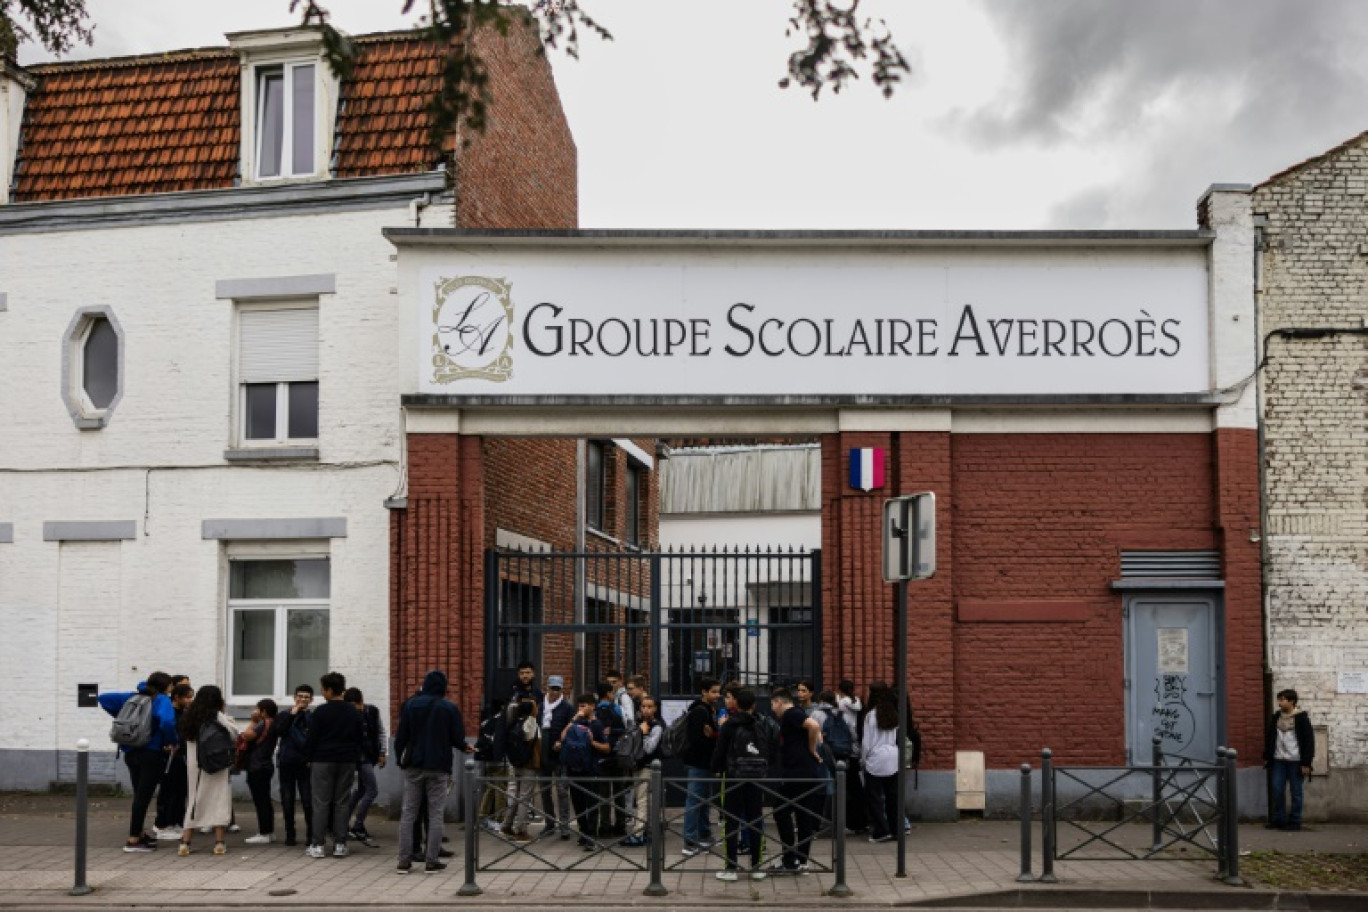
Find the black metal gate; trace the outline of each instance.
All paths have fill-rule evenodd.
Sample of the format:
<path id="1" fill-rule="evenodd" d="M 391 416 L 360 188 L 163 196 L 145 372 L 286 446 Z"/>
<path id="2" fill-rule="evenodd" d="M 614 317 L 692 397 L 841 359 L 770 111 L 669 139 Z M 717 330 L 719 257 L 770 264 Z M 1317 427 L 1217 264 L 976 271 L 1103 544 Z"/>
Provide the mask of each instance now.
<path id="1" fill-rule="evenodd" d="M 819 679 L 821 668 L 820 551 L 746 549 L 664 552 L 562 552 L 495 549 L 486 552 L 486 695 L 510 694 L 520 662 L 533 662 L 541 685 L 549 674 L 563 676 L 568 694 L 589 690 L 610 670 L 645 676 L 651 693 L 667 700 L 696 697 L 702 677 L 711 677 L 725 683 L 735 680 L 764 694 L 773 686 L 790 686 L 803 678 Z"/>

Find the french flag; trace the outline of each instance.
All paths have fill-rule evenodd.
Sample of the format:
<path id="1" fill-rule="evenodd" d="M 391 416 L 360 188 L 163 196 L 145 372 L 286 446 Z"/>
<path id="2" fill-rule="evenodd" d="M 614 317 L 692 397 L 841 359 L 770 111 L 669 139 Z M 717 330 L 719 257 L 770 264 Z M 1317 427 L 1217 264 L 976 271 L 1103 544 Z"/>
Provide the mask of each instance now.
<path id="1" fill-rule="evenodd" d="M 850 487 L 864 491 L 869 491 L 881 488 L 885 485 L 885 451 L 880 448 L 858 448 L 849 450 Z"/>

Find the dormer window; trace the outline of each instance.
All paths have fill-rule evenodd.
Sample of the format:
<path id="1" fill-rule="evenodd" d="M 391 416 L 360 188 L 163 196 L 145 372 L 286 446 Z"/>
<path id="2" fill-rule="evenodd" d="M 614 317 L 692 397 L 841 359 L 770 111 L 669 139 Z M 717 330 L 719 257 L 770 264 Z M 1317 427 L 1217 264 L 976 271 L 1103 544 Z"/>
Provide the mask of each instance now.
<path id="1" fill-rule="evenodd" d="M 327 62 L 321 33 L 315 26 L 229 34 L 230 45 L 239 53 L 242 63 L 241 94 L 242 116 L 240 176 L 246 185 L 327 178 L 340 86 L 338 78 Z"/>
<path id="2" fill-rule="evenodd" d="M 257 67 L 257 152 L 258 178 L 270 178 L 312 175 L 316 170 L 316 64 L 310 63 Z"/>

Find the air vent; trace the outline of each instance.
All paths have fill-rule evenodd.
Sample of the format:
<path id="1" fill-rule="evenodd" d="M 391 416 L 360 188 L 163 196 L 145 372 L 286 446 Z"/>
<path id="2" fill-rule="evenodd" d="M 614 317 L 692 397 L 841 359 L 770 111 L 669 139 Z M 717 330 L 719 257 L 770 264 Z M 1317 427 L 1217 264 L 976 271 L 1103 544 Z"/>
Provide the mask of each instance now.
<path id="1" fill-rule="evenodd" d="M 1123 579 L 1143 579 L 1172 578 L 1217 580 L 1222 579 L 1220 552 L 1214 551 L 1123 551 L 1121 557 L 1121 575 Z"/>

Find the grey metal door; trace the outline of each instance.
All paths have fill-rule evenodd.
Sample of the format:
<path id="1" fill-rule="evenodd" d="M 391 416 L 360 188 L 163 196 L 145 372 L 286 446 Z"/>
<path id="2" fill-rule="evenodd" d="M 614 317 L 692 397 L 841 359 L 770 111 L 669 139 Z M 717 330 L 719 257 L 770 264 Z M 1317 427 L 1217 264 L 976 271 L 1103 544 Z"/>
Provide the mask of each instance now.
<path id="1" fill-rule="evenodd" d="M 1217 597 L 1207 593 L 1131 593 L 1126 596 L 1126 643 L 1128 680 L 1127 719 L 1128 745 L 1133 763 L 1149 763 L 1153 735 L 1159 734 L 1166 756 L 1212 763 L 1218 738 L 1219 668 L 1216 652 Z"/>

